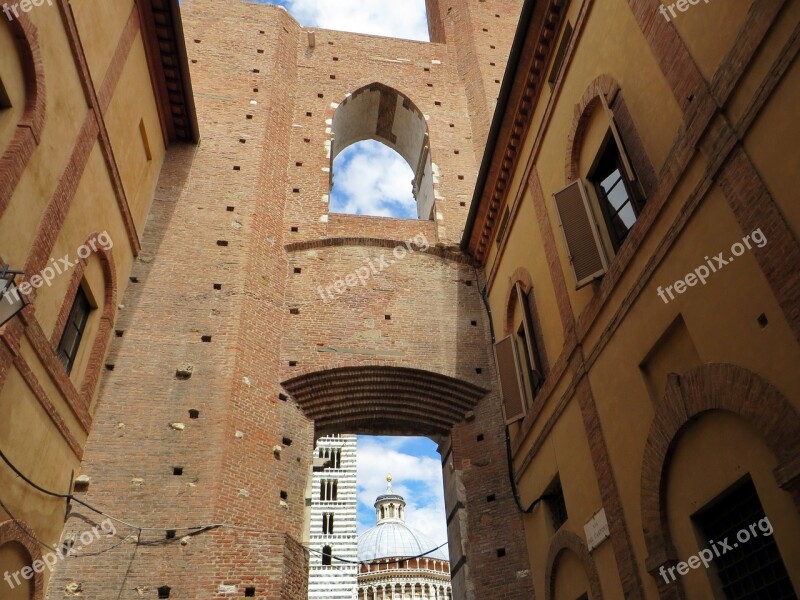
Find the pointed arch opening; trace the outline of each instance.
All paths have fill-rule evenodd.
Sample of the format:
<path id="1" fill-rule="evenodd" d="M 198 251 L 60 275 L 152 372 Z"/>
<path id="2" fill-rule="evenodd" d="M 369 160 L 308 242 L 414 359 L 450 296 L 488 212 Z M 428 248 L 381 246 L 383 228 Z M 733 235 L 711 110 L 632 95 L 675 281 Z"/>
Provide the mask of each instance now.
<path id="1" fill-rule="evenodd" d="M 337 106 L 332 120 L 331 133 L 331 185 L 336 184 L 337 190 L 332 189 L 331 197 L 338 196 L 332 206 L 333 211 L 386 216 L 414 217 L 428 220 L 434 217 L 434 166 L 431 160 L 427 123 L 424 115 L 408 97 L 385 84 L 374 82 L 351 93 Z M 397 192 L 397 182 L 408 175 L 411 181 L 411 198 Z M 408 171 L 399 161 L 398 154 L 406 164 Z"/>

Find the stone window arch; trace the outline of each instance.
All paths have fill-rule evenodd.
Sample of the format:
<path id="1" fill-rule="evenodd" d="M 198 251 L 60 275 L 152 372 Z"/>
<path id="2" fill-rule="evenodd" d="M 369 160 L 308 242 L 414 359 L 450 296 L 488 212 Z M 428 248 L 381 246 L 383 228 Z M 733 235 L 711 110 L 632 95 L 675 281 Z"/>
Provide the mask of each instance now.
<path id="1" fill-rule="evenodd" d="M 418 218 L 428 220 L 434 217 L 434 166 L 431 160 L 427 121 L 424 115 L 408 97 L 385 84 L 375 82 L 362 87 L 348 95 L 336 108 L 331 123 L 331 145 L 330 149 L 331 169 L 330 183 L 333 183 L 333 162 L 342 151 L 353 144 L 367 140 L 375 140 L 384 144 L 396 152 L 407 162 L 413 173 L 412 190 L 416 201 Z"/>
<path id="2" fill-rule="evenodd" d="M 4 211 L 33 151 L 40 142 L 45 116 L 45 78 L 36 28 L 26 14 L 20 12 L 19 17 L 9 21 L 4 18 L 0 19 L 0 55 L 5 59 L 0 67 L 0 83 L 6 93 L 0 92 L 0 135 L 0 217 Z"/>
<path id="3" fill-rule="evenodd" d="M 42 556 L 40 548 L 34 540 L 34 533 L 28 526 L 19 521 L 8 520 L 0 524 L 0 564 L 12 566 L 14 570 L 10 569 L 12 578 L 16 565 L 23 566 L 31 566 L 36 560 L 41 560 Z M 44 600 L 44 573 L 34 573 L 31 579 L 25 580 L 20 574 L 18 578 L 19 584 L 17 592 L 24 593 L 26 586 L 29 600 Z M 0 584 L 4 587 L 8 584 L 3 580 Z M 25 597 L 24 594 L 14 597 Z"/>
<path id="4" fill-rule="evenodd" d="M 605 251 L 609 256 L 616 253 L 633 225 L 637 221 L 656 185 L 656 176 L 624 100 L 619 83 L 610 76 L 605 74 L 596 78 L 587 88 L 575 107 L 575 116 L 567 140 L 566 167 L 566 184 L 584 185 L 594 220 L 601 225 L 600 230 Z M 570 229 L 570 220 L 566 220 L 565 228 Z M 571 212 L 564 209 L 562 216 Z"/>
<path id="5" fill-rule="evenodd" d="M 86 344 L 87 358 L 81 362 L 81 369 L 72 378 L 79 390 L 81 404 L 78 408 L 83 416 L 91 412 L 93 396 L 97 385 L 112 332 L 117 304 L 117 280 L 114 260 L 112 253 L 113 243 L 106 232 L 96 232 L 89 235 L 79 248 L 92 249 L 87 258 L 76 261 L 69 286 L 65 295 L 54 327 L 50 339 L 51 346 L 55 349 L 58 345 L 79 287 L 89 290 L 97 308 L 87 324 L 87 331 L 91 336 L 82 340 L 81 345 Z M 99 277 L 94 277 L 94 286 L 85 282 L 87 273 L 93 270 L 99 271 Z"/>
<path id="6" fill-rule="evenodd" d="M 670 460 L 681 439 L 700 416 L 711 411 L 727 411 L 739 416 L 757 430 L 779 464 L 772 472 L 777 486 L 791 495 L 796 508 L 800 509 L 800 462 L 797 458 L 797 441 L 800 437 L 800 415 L 787 397 L 774 385 L 757 374 L 733 364 L 713 363 L 700 366 L 681 375 L 670 374 L 663 400 L 653 418 L 644 451 L 641 481 L 641 512 L 643 533 L 647 551 L 646 568 L 658 586 L 660 597 L 680 599 L 685 597 L 680 579 L 672 585 L 667 584 L 659 574 L 659 568 L 670 566 L 679 559 L 672 538 L 666 504 L 667 482 Z"/>

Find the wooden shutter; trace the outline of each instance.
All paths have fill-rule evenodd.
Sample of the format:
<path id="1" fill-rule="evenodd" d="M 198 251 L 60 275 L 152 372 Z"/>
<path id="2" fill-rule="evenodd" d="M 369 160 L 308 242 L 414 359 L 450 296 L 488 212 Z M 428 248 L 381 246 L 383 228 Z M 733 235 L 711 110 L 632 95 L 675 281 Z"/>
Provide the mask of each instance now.
<path id="1" fill-rule="evenodd" d="M 554 194 L 554 198 L 562 232 L 564 236 L 571 265 L 576 282 L 576 289 L 583 287 L 607 271 L 607 260 L 585 189 L 580 178 L 562 190 Z"/>
<path id="2" fill-rule="evenodd" d="M 615 122 L 613 112 L 610 108 L 604 94 L 600 94 L 601 103 L 609 123 L 609 127 L 618 149 L 619 155 L 623 164 L 629 182 L 632 182 L 636 181 L 636 177 L 628 158 L 622 140 L 621 136 Z"/>
<path id="3" fill-rule="evenodd" d="M 522 290 L 520 283 L 516 281 L 515 286 L 517 296 L 517 300 L 520 304 L 523 316 L 523 323 L 528 353 L 531 363 L 531 367 L 533 371 L 531 374 L 531 383 L 534 394 L 544 378 L 544 370 L 536 342 L 535 333 L 531 311 L 527 296 Z"/>
<path id="4" fill-rule="evenodd" d="M 523 385 L 518 368 L 519 359 L 513 334 L 500 340 L 494 345 L 495 357 L 500 381 L 506 425 L 518 420 L 525 416 L 525 406 Z"/>

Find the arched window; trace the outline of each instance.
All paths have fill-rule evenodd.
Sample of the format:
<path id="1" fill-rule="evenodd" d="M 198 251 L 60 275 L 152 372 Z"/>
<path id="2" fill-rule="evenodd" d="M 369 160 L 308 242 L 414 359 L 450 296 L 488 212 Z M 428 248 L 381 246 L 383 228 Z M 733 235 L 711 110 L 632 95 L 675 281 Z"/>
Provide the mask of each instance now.
<path id="1" fill-rule="evenodd" d="M 332 137 L 331 148 L 332 174 L 331 211 L 412 218 L 432 219 L 434 212 L 433 165 L 430 155 L 427 124 L 421 112 L 406 96 L 383 84 L 372 83 L 348 95 L 337 108 L 332 121 Z M 404 192 L 408 180 L 411 184 L 410 195 Z"/>
<path id="2" fill-rule="evenodd" d="M 331 565 L 332 559 L 332 551 L 331 546 L 326 545 L 322 549 L 322 565 Z"/>
<path id="3" fill-rule="evenodd" d="M 578 103 L 574 121 L 567 143 L 567 187 L 554 195 L 566 244 L 570 253 L 576 288 L 580 288 L 603 275 L 608 268 L 608 259 L 616 254 L 645 207 L 647 197 L 654 190 L 656 178 L 652 165 L 637 133 L 634 121 L 626 106 L 618 83 L 607 75 L 601 75 L 588 88 Z M 595 222 L 605 225 L 598 228 L 591 225 Z"/>

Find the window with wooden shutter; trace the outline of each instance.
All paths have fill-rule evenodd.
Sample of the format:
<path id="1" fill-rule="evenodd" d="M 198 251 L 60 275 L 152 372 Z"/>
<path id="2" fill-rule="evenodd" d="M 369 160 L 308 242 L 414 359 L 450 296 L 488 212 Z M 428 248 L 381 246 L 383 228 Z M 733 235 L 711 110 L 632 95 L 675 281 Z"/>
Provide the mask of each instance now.
<path id="1" fill-rule="evenodd" d="M 608 267 L 607 259 L 583 183 L 579 179 L 562 190 L 554 194 L 554 198 L 561 228 L 565 241 L 577 289 L 579 289 L 605 273 Z"/>
<path id="2" fill-rule="evenodd" d="M 528 294 L 523 291 L 519 282 L 515 282 L 515 289 L 518 302 L 523 316 L 522 323 L 522 330 L 524 334 L 521 338 L 523 345 L 524 361 L 521 362 L 527 368 L 530 384 L 531 400 L 541 386 L 544 380 L 544 370 L 540 352 L 536 342 L 534 323 L 531 313 L 530 299 Z"/>
<path id="3" fill-rule="evenodd" d="M 518 353 L 513 334 L 500 340 L 494 345 L 495 357 L 500 381 L 506 425 L 524 417 L 526 408 L 522 380 L 520 376 Z"/>

